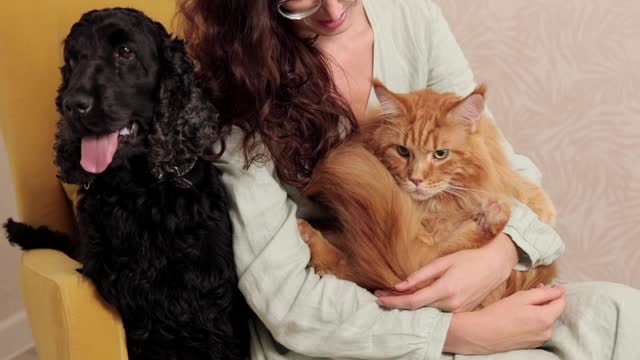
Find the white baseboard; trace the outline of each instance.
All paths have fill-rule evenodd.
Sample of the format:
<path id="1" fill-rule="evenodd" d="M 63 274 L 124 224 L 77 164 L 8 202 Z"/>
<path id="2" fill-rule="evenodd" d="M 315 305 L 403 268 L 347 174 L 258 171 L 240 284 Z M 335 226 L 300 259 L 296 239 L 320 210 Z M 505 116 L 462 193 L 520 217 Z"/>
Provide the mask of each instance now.
<path id="1" fill-rule="evenodd" d="M 23 352 L 34 345 L 28 320 L 25 311 L 21 311 L 7 318 L 0 320 L 0 359 L 9 359 Z"/>

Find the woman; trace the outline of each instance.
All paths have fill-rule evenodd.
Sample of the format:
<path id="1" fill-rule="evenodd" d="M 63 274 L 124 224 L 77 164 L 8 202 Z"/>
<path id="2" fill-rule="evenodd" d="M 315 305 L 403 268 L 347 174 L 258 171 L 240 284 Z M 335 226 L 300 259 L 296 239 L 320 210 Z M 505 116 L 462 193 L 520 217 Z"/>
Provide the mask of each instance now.
<path id="1" fill-rule="evenodd" d="M 507 278 L 514 265 L 519 271 L 554 261 L 565 248 L 553 229 L 540 222 L 530 209 L 521 204 L 514 208 L 511 221 L 502 234 L 484 248 L 457 253 L 430 264 L 397 286 L 400 291 L 430 276 L 439 278 L 433 285 L 416 293 L 399 296 L 378 291 L 379 298 L 353 284 L 330 276 L 320 277 L 307 267 L 309 251 L 297 232 L 296 217 L 323 217 L 323 211 L 298 195 L 318 159 L 357 128 L 367 109 L 376 104 L 368 79 L 376 76 L 396 92 L 405 92 L 425 87 L 467 95 L 475 86 L 471 71 L 437 6 L 426 0 L 180 0 L 185 35 L 221 113 L 221 127 L 227 131 L 223 156 L 217 161 L 230 194 L 235 236 L 235 252 L 240 288 L 256 315 L 252 322 L 252 358 L 257 359 L 306 359 L 314 357 L 380 359 L 437 359 L 453 357 L 442 352 L 460 354 L 503 354 L 478 356 L 482 359 L 552 359 L 559 355 L 577 359 L 640 358 L 632 339 L 640 330 L 640 292 L 613 284 L 583 284 L 534 289 L 516 294 L 482 310 L 468 313 L 485 295 Z M 528 159 L 516 154 L 505 140 L 505 149 L 517 170 L 538 183 L 541 175 Z M 545 349 L 506 351 L 537 348 L 545 343 Z M 387 308 L 408 308 L 416 310 L 391 310 Z M 561 315 L 568 300 L 568 309 Z"/>

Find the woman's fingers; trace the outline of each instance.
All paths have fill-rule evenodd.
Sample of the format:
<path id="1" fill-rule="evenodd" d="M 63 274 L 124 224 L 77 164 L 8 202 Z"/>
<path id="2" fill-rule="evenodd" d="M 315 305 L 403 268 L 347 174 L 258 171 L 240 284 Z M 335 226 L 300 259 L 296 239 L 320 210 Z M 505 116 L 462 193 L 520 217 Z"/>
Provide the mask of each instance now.
<path id="1" fill-rule="evenodd" d="M 412 274 L 404 281 L 394 286 L 395 291 L 404 292 L 411 289 L 415 287 L 422 282 L 429 280 L 433 280 L 441 276 L 450 266 L 449 262 L 448 262 L 446 257 L 444 257 L 434 261 L 420 269 Z"/>
<path id="2" fill-rule="evenodd" d="M 560 286 L 556 286 L 554 287 L 539 287 L 525 291 L 520 293 L 524 301 L 529 305 L 544 305 L 562 297 L 566 291 L 564 287 Z"/>
<path id="3" fill-rule="evenodd" d="M 375 296 L 380 297 L 396 296 L 401 295 L 406 295 L 406 293 L 402 293 L 388 290 L 375 290 L 374 293 Z"/>
<path id="4" fill-rule="evenodd" d="M 548 311 L 549 315 L 553 320 L 554 321 L 561 315 L 564 310 L 566 306 L 566 297 L 562 296 L 544 305 L 545 307 Z"/>
<path id="5" fill-rule="evenodd" d="M 394 286 L 395 294 L 392 291 L 380 290 L 374 293 L 379 297 L 377 303 L 380 305 L 391 308 L 410 309 L 415 309 L 426 306 L 450 296 L 450 289 L 446 287 L 445 282 L 437 281 L 433 283 L 429 286 L 412 293 L 402 293 L 412 290 L 418 285 L 423 282 L 429 280 L 437 279 L 449 269 L 450 265 L 446 257 L 436 260 L 412 274 L 404 281 Z"/>
<path id="6" fill-rule="evenodd" d="M 413 294 L 385 296 L 379 297 L 377 302 L 378 304 L 389 308 L 408 309 L 417 309 L 431 304 L 445 298 L 450 295 L 447 288 L 439 282 L 435 282 L 433 285 L 423 288 Z"/>

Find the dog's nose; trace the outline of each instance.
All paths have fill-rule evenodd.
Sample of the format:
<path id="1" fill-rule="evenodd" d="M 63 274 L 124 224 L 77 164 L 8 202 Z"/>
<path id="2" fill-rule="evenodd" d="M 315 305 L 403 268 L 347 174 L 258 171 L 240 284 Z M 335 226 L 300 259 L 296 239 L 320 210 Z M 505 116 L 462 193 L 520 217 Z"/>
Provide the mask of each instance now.
<path id="1" fill-rule="evenodd" d="M 65 111 L 79 115 L 85 115 L 90 112 L 93 104 L 93 100 L 90 96 L 80 94 L 71 96 L 64 100 L 64 105 Z"/>

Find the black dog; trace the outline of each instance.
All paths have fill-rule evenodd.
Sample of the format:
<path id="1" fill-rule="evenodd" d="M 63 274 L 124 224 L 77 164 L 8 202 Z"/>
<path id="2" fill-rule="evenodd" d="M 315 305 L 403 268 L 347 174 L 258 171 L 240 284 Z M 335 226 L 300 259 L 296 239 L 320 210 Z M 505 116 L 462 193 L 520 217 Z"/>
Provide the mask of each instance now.
<path id="1" fill-rule="evenodd" d="M 171 37 L 162 25 L 133 9 L 115 8 L 88 12 L 74 25 L 64 43 L 64 64 L 56 104 L 61 117 L 56 135 L 55 160 L 62 181 L 83 185 L 77 209 L 80 240 L 77 244 L 66 236 L 43 227 L 37 229 L 9 220 L 6 227 L 10 241 L 24 249 L 51 248 L 63 251 L 83 263 L 81 273 L 92 280 L 102 297 L 117 308 L 123 320 L 130 359 L 241 359 L 248 355 L 248 309 L 238 289 L 232 250 L 231 226 L 220 176 L 212 164 L 204 159 L 216 138 L 217 113 L 193 74 L 194 66 L 186 54 L 184 43 Z"/>

